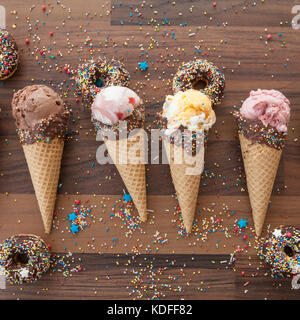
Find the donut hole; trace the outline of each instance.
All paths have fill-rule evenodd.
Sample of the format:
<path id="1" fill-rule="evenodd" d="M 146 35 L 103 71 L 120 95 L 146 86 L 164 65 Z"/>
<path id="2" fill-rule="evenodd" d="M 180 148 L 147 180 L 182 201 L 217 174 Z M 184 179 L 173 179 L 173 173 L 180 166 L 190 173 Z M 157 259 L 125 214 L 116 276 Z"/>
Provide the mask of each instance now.
<path id="1" fill-rule="evenodd" d="M 208 81 L 207 80 L 203 78 L 204 79 L 199 79 L 195 81 L 193 85 L 193 89 L 198 90 L 203 90 L 207 87 L 208 83 Z"/>
<path id="2" fill-rule="evenodd" d="M 22 266 L 26 265 L 28 263 L 29 259 L 28 255 L 25 253 L 20 252 L 16 252 L 12 254 L 12 267 L 19 266 L 21 265 Z"/>
<path id="3" fill-rule="evenodd" d="M 96 72 L 95 76 L 94 83 L 97 87 L 104 87 L 105 85 L 105 77 L 100 72 Z"/>
<path id="4" fill-rule="evenodd" d="M 289 246 L 286 245 L 283 250 L 287 256 L 292 257 L 293 257 L 295 253 L 293 249 Z"/>

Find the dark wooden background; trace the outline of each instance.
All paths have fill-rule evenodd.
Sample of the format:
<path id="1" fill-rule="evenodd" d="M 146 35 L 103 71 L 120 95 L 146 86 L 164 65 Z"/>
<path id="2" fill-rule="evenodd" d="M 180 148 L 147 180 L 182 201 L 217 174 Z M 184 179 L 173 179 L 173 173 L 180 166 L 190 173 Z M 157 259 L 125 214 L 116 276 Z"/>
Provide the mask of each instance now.
<path id="1" fill-rule="evenodd" d="M 291 289 L 291 279 L 274 279 L 266 275 L 268 268 L 261 264 L 255 253 L 251 214 L 236 129 L 231 114 L 234 105 L 239 106 L 253 88 L 279 89 L 290 99 L 292 109 L 288 145 L 283 154 L 265 227 L 273 228 L 283 224 L 291 224 L 299 227 L 299 211 L 300 149 L 299 142 L 300 112 L 299 73 L 300 31 L 291 29 L 291 9 L 298 1 L 280 0 L 251 1 L 233 0 L 218 0 L 216 9 L 210 0 L 194 1 L 177 0 L 175 5 L 170 1 L 130 1 L 63 0 L 33 1 L 2 0 L 7 11 L 7 28 L 14 36 L 21 52 L 21 64 L 14 77 L 0 84 L 0 142 L 0 240 L 17 233 L 33 233 L 41 235 L 52 247 L 52 252 L 63 255 L 66 266 L 83 269 L 79 272 L 66 273 L 67 277 L 57 270 L 33 284 L 20 286 L 7 285 L 6 290 L 0 290 L 0 299 L 151 299 L 158 292 L 161 299 L 299 299 L 299 291 Z M 81 102 L 76 102 L 74 96 L 74 83 L 63 67 L 74 70 L 82 58 L 99 55 L 118 58 L 125 63 L 132 76 L 131 87 L 141 95 L 147 106 L 147 127 L 151 128 L 155 114 L 161 108 L 165 95 L 171 93 L 170 82 L 180 63 L 195 58 L 206 58 L 224 69 L 226 77 L 226 93 L 222 104 L 216 108 L 217 122 L 209 134 L 209 142 L 205 157 L 205 168 L 199 192 L 199 204 L 196 215 L 200 225 L 214 216 L 223 220 L 223 228 L 231 237 L 221 230 L 209 233 L 206 242 L 194 235 L 187 237 L 178 236 L 173 210 L 177 203 L 167 165 L 147 165 L 148 206 L 152 211 L 148 223 L 143 225 L 143 233 L 136 231 L 130 237 L 126 237 L 126 230 L 119 218 L 111 218 L 112 207 L 121 196 L 124 186 L 114 166 L 97 164 L 95 156 L 98 145 L 90 119 L 90 110 Z M 64 149 L 54 231 L 48 236 L 43 235 L 42 223 L 23 152 L 16 136 L 10 103 L 14 91 L 35 83 L 53 85 L 73 110 L 72 134 Z M 93 206 L 91 225 L 75 236 L 69 232 L 66 218 L 76 198 Z M 238 220 L 246 217 L 250 220 L 245 234 L 250 248 L 244 249 L 245 241 L 231 230 Z M 164 246 L 154 243 L 156 230 L 169 240 Z M 224 263 L 240 245 L 244 250 L 237 254 L 235 264 Z M 146 72 L 138 70 L 138 62 L 147 61 L 149 68 Z M 142 287 L 148 281 L 153 283 L 146 292 Z M 272 41 L 267 41 L 267 34 L 273 35 Z M 158 271 L 167 266 L 163 275 Z M 27 37 L 31 44 L 24 44 Z M 40 8 L 46 4 L 46 12 Z M 111 242 L 118 238 L 116 245 Z"/>

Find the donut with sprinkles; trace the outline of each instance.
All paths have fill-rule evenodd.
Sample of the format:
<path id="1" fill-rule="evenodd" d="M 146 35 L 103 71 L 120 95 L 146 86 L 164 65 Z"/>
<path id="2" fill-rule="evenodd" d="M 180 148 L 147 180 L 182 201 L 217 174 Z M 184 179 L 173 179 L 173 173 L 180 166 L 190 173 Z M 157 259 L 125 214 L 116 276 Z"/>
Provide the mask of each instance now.
<path id="1" fill-rule="evenodd" d="M 13 75 L 16 71 L 19 63 L 19 55 L 17 45 L 15 41 L 11 35 L 5 30 L 0 30 L 0 81 L 6 80 L 7 79 Z"/>
<path id="2" fill-rule="evenodd" d="M 263 242 L 259 244 L 258 251 L 260 258 L 265 260 L 265 262 L 271 266 L 272 275 L 294 275 L 300 273 L 300 230 L 292 226 L 282 226 L 279 228 L 274 230 L 267 239 Z"/>
<path id="3" fill-rule="evenodd" d="M 44 241 L 39 237 L 35 235 L 23 234 L 15 235 L 5 240 L 0 245 L 0 267 L 2 267 L 7 278 L 14 284 L 30 283 L 40 278 L 43 274 L 47 272 L 50 266 L 50 255 L 48 247 Z"/>
<path id="4" fill-rule="evenodd" d="M 126 87 L 129 85 L 130 77 L 129 73 L 121 62 L 117 60 L 113 59 L 108 59 L 105 57 L 100 57 L 96 60 L 92 59 L 86 62 L 79 65 L 77 73 L 75 77 L 75 81 L 77 86 L 77 93 L 90 102 L 94 99 L 95 96 L 102 88 L 110 86 L 121 86 Z"/>
<path id="5" fill-rule="evenodd" d="M 175 94 L 179 91 L 185 91 L 189 89 L 194 88 L 195 90 L 196 83 L 203 82 L 207 85 L 200 91 L 202 91 L 209 96 L 214 104 L 220 103 L 222 99 L 224 94 L 225 84 L 225 77 L 223 72 L 212 63 L 205 60 L 199 59 L 182 64 L 179 68 L 173 79 L 173 90 Z"/>

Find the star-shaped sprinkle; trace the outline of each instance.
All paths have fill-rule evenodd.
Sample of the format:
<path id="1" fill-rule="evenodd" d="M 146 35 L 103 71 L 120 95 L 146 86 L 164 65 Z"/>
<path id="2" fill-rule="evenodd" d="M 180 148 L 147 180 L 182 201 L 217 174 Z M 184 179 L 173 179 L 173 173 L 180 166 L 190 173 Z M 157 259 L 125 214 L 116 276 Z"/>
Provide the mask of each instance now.
<path id="1" fill-rule="evenodd" d="M 73 211 L 70 215 L 69 213 L 69 220 L 74 222 L 77 218 L 77 216 Z"/>
<path id="2" fill-rule="evenodd" d="M 127 194 L 128 193 L 124 193 L 123 200 L 127 203 L 132 200 L 132 199 L 129 193 Z"/>
<path id="3" fill-rule="evenodd" d="M 20 273 L 21 278 L 28 278 L 29 274 L 29 270 L 25 268 L 22 268 L 19 273 Z"/>
<path id="4" fill-rule="evenodd" d="M 79 231 L 79 226 L 74 224 L 73 224 L 70 229 L 72 233 L 72 234 L 80 232 Z"/>
<path id="5" fill-rule="evenodd" d="M 248 221 L 241 218 L 238 223 L 239 227 L 242 228 L 246 227 L 248 222 Z"/>
<path id="6" fill-rule="evenodd" d="M 144 71 L 148 69 L 148 65 L 146 61 L 142 62 L 139 63 L 139 69 L 143 71 Z"/>
<path id="7" fill-rule="evenodd" d="M 282 236 L 281 229 L 275 229 L 272 234 L 277 238 Z"/>

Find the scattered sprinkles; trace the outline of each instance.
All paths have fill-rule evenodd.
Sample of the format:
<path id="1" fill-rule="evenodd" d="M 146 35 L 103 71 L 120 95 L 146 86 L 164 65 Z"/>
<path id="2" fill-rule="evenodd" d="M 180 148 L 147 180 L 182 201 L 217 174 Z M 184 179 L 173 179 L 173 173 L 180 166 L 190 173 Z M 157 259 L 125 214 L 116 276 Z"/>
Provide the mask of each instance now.
<path id="1" fill-rule="evenodd" d="M 92 209 L 89 206 L 85 205 L 81 205 L 81 202 L 78 200 L 76 200 L 73 206 L 73 211 L 69 214 L 67 219 L 69 220 L 70 227 L 70 231 L 74 234 L 80 232 L 78 231 L 82 230 L 88 225 L 87 218 L 93 218 L 92 214 L 91 213 Z"/>

